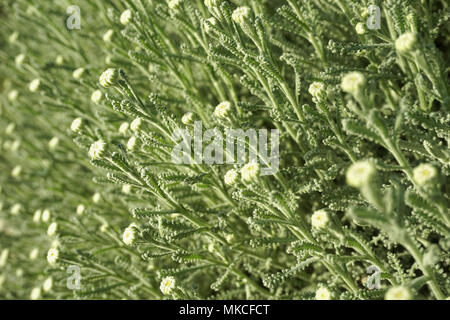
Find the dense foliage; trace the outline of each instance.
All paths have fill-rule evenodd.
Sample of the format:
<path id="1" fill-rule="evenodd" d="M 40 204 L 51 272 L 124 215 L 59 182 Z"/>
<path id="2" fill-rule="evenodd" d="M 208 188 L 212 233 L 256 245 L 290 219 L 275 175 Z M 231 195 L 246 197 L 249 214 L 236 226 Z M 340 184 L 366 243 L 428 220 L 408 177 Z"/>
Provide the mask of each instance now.
<path id="1" fill-rule="evenodd" d="M 0 6 L 0 191 L 0 299 L 446 299 L 450 294 L 449 266 L 450 262 L 450 87 L 448 79 L 450 47 L 449 3 L 445 0 L 310 0 L 113 0 L 55 1 L 3 0 Z M 176 129 L 192 130 L 195 119 L 223 134 L 227 128 L 279 129 L 280 166 L 277 174 L 261 176 L 258 164 L 175 164 L 171 157 Z M 369 5 L 377 5 L 381 11 L 380 28 L 371 28 L 365 21 L 376 18 Z M 75 28 L 77 11 L 66 9 L 72 5 L 80 6 L 80 28 Z"/>

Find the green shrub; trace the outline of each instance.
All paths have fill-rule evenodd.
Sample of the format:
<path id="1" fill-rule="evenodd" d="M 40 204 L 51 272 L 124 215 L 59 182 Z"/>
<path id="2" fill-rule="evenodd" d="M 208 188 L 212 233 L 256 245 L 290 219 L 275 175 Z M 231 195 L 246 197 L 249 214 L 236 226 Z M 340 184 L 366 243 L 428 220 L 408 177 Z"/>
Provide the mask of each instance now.
<path id="1" fill-rule="evenodd" d="M 0 299 L 90 299 L 444 299 L 450 295 L 449 262 L 450 236 L 450 162 L 449 9 L 447 1 L 379 0 L 254 0 L 248 1 L 128 0 L 80 1 L 79 12 L 67 1 L 5 0 L 1 8 L 0 51 L 0 171 Z M 279 170 L 273 175 L 259 175 L 263 166 L 246 159 L 243 163 L 175 163 L 170 155 L 179 141 L 173 135 L 181 130 L 193 134 L 195 121 L 201 121 L 203 130 L 215 128 L 216 137 L 225 134 L 227 129 L 277 129 L 279 133 Z M 381 8 L 380 29 L 365 23 L 377 18 L 370 4 Z M 75 27 L 80 12 L 80 28 Z"/>

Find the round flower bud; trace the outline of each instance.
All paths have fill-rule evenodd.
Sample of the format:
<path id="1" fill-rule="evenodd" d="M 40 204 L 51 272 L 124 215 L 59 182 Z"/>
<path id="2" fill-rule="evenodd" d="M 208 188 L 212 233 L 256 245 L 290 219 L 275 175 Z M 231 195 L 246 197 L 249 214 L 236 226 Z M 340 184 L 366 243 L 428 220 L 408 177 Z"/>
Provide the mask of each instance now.
<path id="1" fill-rule="evenodd" d="M 111 42 L 112 38 L 114 34 L 114 30 L 110 29 L 103 35 L 103 41 L 106 42 Z"/>
<path id="2" fill-rule="evenodd" d="M 42 288 L 44 292 L 48 292 L 52 289 L 53 285 L 53 281 L 52 277 L 50 277 L 46 279 L 43 283 Z"/>
<path id="3" fill-rule="evenodd" d="M 183 0 L 169 0 L 168 5 L 169 9 L 173 10 L 178 8 L 180 5 L 182 1 Z"/>
<path id="4" fill-rule="evenodd" d="M 242 6 L 237 8 L 236 8 L 232 14 L 232 20 L 239 24 L 243 24 L 250 18 L 251 10 L 248 6 Z"/>
<path id="5" fill-rule="evenodd" d="M 136 239 L 136 231 L 134 226 L 132 225 L 131 225 L 125 229 L 123 235 L 122 234 L 122 239 L 125 244 L 129 246 L 133 245 Z"/>
<path id="6" fill-rule="evenodd" d="M 50 150 L 52 150 L 56 149 L 59 143 L 59 139 L 58 137 L 54 137 L 49 141 L 48 145 Z"/>
<path id="7" fill-rule="evenodd" d="M 79 68 L 75 70 L 74 70 L 72 75 L 74 79 L 78 80 L 81 79 L 85 71 L 85 69 L 83 68 Z"/>
<path id="8" fill-rule="evenodd" d="M 15 101 L 17 99 L 18 95 L 18 91 L 17 90 L 14 90 L 10 91 L 8 95 L 8 99 L 11 101 Z"/>
<path id="9" fill-rule="evenodd" d="M 97 193 L 94 194 L 92 198 L 92 201 L 97 204 L 101 201 L 101 194 L 97 192 Z"/>
<path id="10" fill-rule="evenodd" d="M 366 27 L 364 23 L 360 22 L 355 26 L 356 33 L 360 35 L 361 35 L 365 34 L 367 30 L 366 31 Z"/>
<path id="11" fill-rule="evenodd" d="M 109 225 L 105 223 L 106 224 L 102 224 L 101 228 L 100 226 L 100 231 L 103 233 L 105 233 L 107 230 L 109 226 Z"/>
<path id="12" fill-rule="evenodd" d="M 388 290 L 385 295 L 385 300 L 408 300 L 412 299 L 411 294 L 408 288 L 401 286 L 396 286 L 398 287 L 393 287 Z"/>
<path id="13" fill-rule="evenodd" d="M 33 300 L 37 300 L 41 298 L 41 289 L 38 287 L 34 287 L 36 288 L 33 288 L 30 295 L 30 299 Z"/>
<path id="14" fill-rule="evenodd" d="M 16 126 L 14 123 L 10 123 L 5 129 L 5 134 L 7 135 L 11 135 L 13 132 Z"/>
<path id="15" fill-rule="evenodd" d="M 214 112 L 214 115 L 219 118 L 226 118 L 230 115 L 232 107 L 231 103 L 228 101 L 224 101 L 217 105 Z"/>
<path id="16" fill-rule="evenodd" d="M 122 25 L 126 25 L 132 21 L 132 14 L 131 10 L 127 9 L 121 14 L 120 18 L 120 22 Z"/>
<path id="17" fill-rule="evenodd" d="M 329 222 L 329 218 L 328 214 L 325 210 L 321 209 L 323 210 L 318 210 L 314 212 L 314 213 L 311 217 L 311 223 L 313 227 L 317 229 L 321 229 L 325 227 L 328 223 Z"/>
<path id="18" fill-rule="evenodd" d="M 260 171 L 260 167 L 259 163 L 254 162 L 250 162 L 243 166 L 240 171 L 242 179 L 245 182 L 249 182 L 254 181 L 259 177 Z"/>
<path id="19" fill-rule="evenodd" d="M 315 296 L 316 300 L 331 300 L 332 298 L 332 294 L 328 289 L 324 287 L 317 288 Z"/>
<path id="20" fill-rule="evenodd" d="M 101 139 L 99 139 L 90 146 L 89 153 L 90 156 L 93 160 L 101 158 L 104 155 L 106 147 L 106 143 Z"/>
<path id="21" fill-rule="evenodd" d="M 19 33 L 16 31 L 14 32 L 10 35 L 8 39 L 10 43 L 15 43 L 17 40 L 19 36 Z"/>
<path id="22" fill-rule="evenodd" d="M 18 166 L 15 166 L 11 172 L 12 177 L 16 178 L 19 177 L 22 171 L 22 167 L 20 165 L 16 165 Z"/>
<path id="23" fill-rule="evenodd" d="M 320 98 L 325 94 L 325 87 L 323 83 L 321 82 L 313 82 L 310 86 L 308 92 L 314 97 L 319 99 Z"/>
<path id="24" fill-rule="evenodd" d="M 139 131 L 142 125 L 142 120 L 141 118 L 137 118 L 135 119 L 131 122 L 130 129 L 135 132 Z"/>
<path id="25" fill-rule="evenodd" d="M 395 47 L 398 53 L 403 54 L 409 53 L 415 50 L 416 49 L 417 41 L 417 35 L 411 32 L 407 32 L 403 34 L 395 41 Z"/>
<path id="26" fill-rule="evenodd" d="M 18 66 L 22 65 L 22 64 L 24 61 L 26 57 L 25 54 L 22 53 L 18 55 L 15 58 L 15 64 Z"/>
<path id="27" fill-rule="evenodd" d="M 47 230 L 47 235 L 50 236 L 54 236 L 56 234 L 58 227 L 58 226 L 56 222 L 54 222 L 50 224 Z"/>
<path id="28" fill-rule="evenodd" d="M 235 184 L 238 180 L 238 174 L 237 170 L 233 169 L 232 169 L 228 171 L 227 171 L 224 177 L 224 180 L 225 184 L 230 186 Z"/>
<path id="29" fill-rule="evenodd" d="M 358 72 L 351 72 L 347 74 L 342 78 L 341 86 L 342 90 L 349 93 L 354 94 L 354 95 L 361 91 L 365 86 L 366 85 L 366 81 L 365 77 L 362 73 Z"/>
<path id="30" fill-rule="evenodd" d="M 19 148 L 21 143 L 20 140 L 15 140 L 11 145 L 11 151 L 16 152 Z"/>
<path id="31" fill-rule="evenodd" d="M 128 184 L 124 184 L 122 187 L 122 192 L 126 194 L 129 194 L 131 191 L 132 186 Z"/>
<path id="32" fill-rule="evenodd" d="M 174 277 L 170 276 L 163 278 L 161 282 L 160 287 L 161 292 L 165 295 L 170 295 L 173 291 L 176 285 L 176 281 Z"/>
<path id="33" fill-rule="evenodd" d="M 36 260 L 39 254 L 39 249 L 37 248 L 33 248 L 30 253 L 29 255 L 29 259 L 32 260 Z"/>
<path id="34" fill-rule="evenodd" d="M 138 143 L 137 138 L 133 136 L 128 140 L 127 145 L 127 149 L 131 151 L 132 151 L 137 147 Z"/>
<path id="35" fill-rule="evenodd" d="M 85 210 L 85 206 L 83 204 L 79 204 L 76 209 L 77 216 L 78 215 L 83 215 L 83 214 Z"/>
<path id="36" fill-rule="evenodd" d="M 194 120 L 194 113 L 190 112 L 188 112 L 184 114 L 181 120 L 183 124 L 188 125 L 189 125 L 193 124 Z"/>
<path id="37" fill-rule="evenodd" d="M 91 101 L 95 103 L 96 104 L 97 104 L 101 101 L 103 93 L 99 90 L 97 90 L 93 92 L 91 96 Z"/>
<path id="38" fill-rule="evenodd" d="M 205 32 L 208 33 L 211 31 L 211 26 L 213 26 L 217 25 L 217 21 L 216 19 L 212 17 L 213 18 L 209 18 L 205 20 L 204 24 Z"/>
<path id="39" fill-rule="evenodd" d="M 125 122 L 121 124 L 119 128 L 119 133 L 122 134 L 126 134 L 128 130 L 129 126 L 129 123 L 127 122 Z"/>
<path id="40" fill-rule="evenodd" d="M 40 79 L 33 79 L 35 80 L 31 81 L 28 87 L 31 92 L 35 92 L 38 91 L 38 90 L 40 86 Z"/>
<path id="41" fill-rule="evenodd" d="M 82 129 L 83 123 L 83 119 L 79 117 L 79 118 L 74 119 L 71 124 L 71 131 L 75 132 L 76 133 L 80 132 Z"/>
<path id="42" fill-rule="evenodd" d="M 60 65 L 59 66 L 63 64 L 64 62 L 64 58 L 60 55 L 58 55 L 55 60 L 56 65 Z"/>
<path id="43" fill-rule="evenodd" d="M 113 68 L 109 68 L 100 75 L 99 81 L 100 85 L 106 88 L 107 88 L 115 84 L 119 79 L 119 73 L 117 69 Z"/>
<path id="44" fill-rule="evenodd" d="M 22 209 L 22 205 L 20 204 L 14 204 L 11 208 L 10 210 L 11 214 L 15 216 L 16 215 L 20 214 L 20 213 Z"/>
<path id="45" fill-rule="evenodd" d="M 23 269 L 20 268 L 16 270 L 16 276 L 18 277 L 22 277 L 24 273 Z"/>
<path id="46" fill-rule="evenodd" d="M 414 167 L 413 174 L 414 179 L 418 185 L 422 186 L 434 180 L 437 176 L 437 172 L 436 168 L 429 164 L 425 163 L 421 164 L 415 168 Z"/>
<path id="47" fill-rule="evenodd" d="M 42 212 L 42 221 L 46 223 L 47 222 L 49 221 L 51 217 L 51 213 L 50 210 L 46 209 Z"/>
<path id="48" fill-rule="evenodd" d="M 60 251 L 59 253 L 59 249 L 53 247 L 48 250 L 47 257 L 47 261 L 52 265 L 56 264 L 57 260 L 58 262 Z"/>
<path id="49" fill-rule="evenodd" d="M 352 164 L 348 169 L 346 173 L 346 178 L 347 184 L 353 187 L 359 188 L 363 186 L 368 184 L 376 174 L 376 169 L 372 163 L 368 161 L 363 160 Z"/>
<path id="50" fill-rule="evenodd" d="M 36 210 L 33 216 L 33 222 L 35 223 L 39 223 L 39 222 L 41 218 L 42 211 L 39 209 L 37 210 Z"/>
<path id="51" fill-rule="evenodd" d="M 0 267 L 4 267 L 6 265 L 9 254 L 9 249 L 3 249 L 0 255 Z"/>

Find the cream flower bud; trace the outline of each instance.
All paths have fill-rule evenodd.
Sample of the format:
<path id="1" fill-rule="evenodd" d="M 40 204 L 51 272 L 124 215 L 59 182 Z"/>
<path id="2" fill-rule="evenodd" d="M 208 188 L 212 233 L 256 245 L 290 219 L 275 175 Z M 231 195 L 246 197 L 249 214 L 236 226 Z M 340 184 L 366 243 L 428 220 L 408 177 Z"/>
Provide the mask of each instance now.
<path id="1" fill-rule="evenodd" d="M 76 209 L 77 216 L 78 215 L 83 215 L 83 214 L 85 210 L 85 206 L 83 204 L 79 204 Z"/>
<path id="2" fill-rule="evenodd" d="M 437 177 L 437 172 L 436 168 L 429 164 L 425 163 L 424 164 L 420 164 L 420 165 L 413 169 L 413 175 L 414 179 L 418 185 L 422 186 L 433 180 Z"/>
<path id="3" fill-rule="evenodd" d="M 130 23 L 131 22 L 133 17 L 132 14 L 131 10 L 127 9 L 121 14 L 120 18 L 120 22 L 122 25 L 126 25 Z"/>
<path id="4" fill-rule="evenodd" d="M 222 102 L 216 106 L 214 113 L 215 116 L 219 118 L 226 118 L 230 115 L 232 107 L 231 103 L 228 101 L 224 101 Z"/>
<path id="5" fill-rule="evenodd" d="M 0 255 L 0 267 L 4 267 L 6 264 L 8 259 L 9 253 L 9 249 L 3 249 Z"/>
<path id="6" fill-rule="evenodd" d="M 39 249 L 37 248 L 33 248 L 30 253 L 29 255 L 29 259 L 32 260 L 36 260 L 39 254 Z"/>
<path id="7" fill-rule="evenodd" d="M 142 125 L 142 120 L 141 118 L 137 118 L 135 119 L 131 122 L 130 129 L 135 132 L 139 131 Z"/>
<path id="8" fill-rule="evenodd" d="M 358 93 L 364 88 L 366 84 L 366 80 L 364 75 L 360 72 L 351 72 L 347 74 L 342 78 L 341 87 L 343 91 L 350 93 L 354 95 Z"/>
<path id="9" fill-rule="evenodd" d="M 366 31 L 366 27 L 364 23 L 360 22 L 356 24 L 355 29 L 356 33 L 360 35 L 361 35 L 365 34 L 367 30 Z"/>
<path id="10" fill-rule="evenodd" d="M 11 176 L 15 178 L 19 177 L 22 171 L 22 167 L 20 165 L 16 165 L 18 166 L 15 166 L 11 172 Z"/>
<path id="11" fill-rule="evenodd" d="M 19 36 L 19 33 L 16 31 L 14 32 L 10 35 L 8 39 L 10 43 L 15 43 L 17 40 Z"/>
<path id="12" fill-rule="evenodd" d="M 33 300 L 37 300 L 41 298 L 41 289 L 38 287 L 34 287 L 36 288 L 33 288 L 30 295 L 30 299 Z"/>
<path id="13" fill-rule="evenodd" d="M 119 73 L 117 69 L 113 68 L 109 68 L 100 75 L 99 81 L 100 85 L 106 88 L 107 88 L 116 84 L 116 83 L 119 79 Z"/>
<path id="14" fill-rule="evenodd" d="M 10 125 L 9 123 L 5 129 L 5 134 L 7 135 L 11 135 L 15 129 L 16 125 L 14 123 L 10 123 Z"/>
<path id="15" fill-rule="evenodd" d="M 50 220 L 51 216 L 51 213 L 49 209 L 45 209 L 42 213 L 42 221 L 46 223 Z"/>
<path id="16" fill-rule="evenodd" d="M 33 222 L 35 223 L 39 223 L 39 222 L 41 218 L 42 210 L 38 209 L 39 210 L 36 210 L 33 216 Z"/>
<path id="17" fill-rule="evenodd" d="M 52 265 L 56 264 L 57 260 L 58 261 L 60 253 L 58 249 L 54 247 L 52 248 L 50 248 L 47 253 L 47 261 Z"/>
<path id="18" fill-rule="evenodd" d="M 131 151 L 135 150 L 136 146 L 137 148 L 138 143 L 137 138 L 133 136 L 131 137 L 130 137 L 127 143 L 127 149 Z"/>
<path id="19" fill-rule="evenodd" d="M 30 82 L 28 87 L 31 92 L 35 92 L 38 91 L 38 90 L 40 86 L 40 79 L 34 79 L 34 80 Z"/>
<path id="20" fill-rule="evenodd" d="M 161 292 L 165 295 L 170 295 L 173 291 L 174 290 L 176 285 L 176 281 L 174 277 L 170 276 L 162 279 L 160 286 L 160 288 Z"/>
<path id="21" fill-rule="evenodd" d="M 124 184 L 122 187 L 122 192 L 126 194 L 129 194 L 131 191 L 132 186 L 128 184 Z"/>
<path id="22" fill-rule="evenodd" d="M 372 179 L 376 173 L 376 169 L 372 163 L 368 161 L 363 160 L 352 164 L 348 169 L 346 173 L 346 178 L 347 184 L 353 187 L 359 188 L 370 183 Z"/>
<path id="23" fill-rule="evenodd" d="M 325 227 L 328 223 L 329 222 L 329 218 L 328 214 L 325 210 L 321 209 L 323 210 L 318 210 L 314 212 L 314 213 L 311 217 L 311 223 L 313 227 L 317 229 L 321 229 Z"/>
<path id="24" fill-rule="evenodd" d="M 204 24 L 205 32 L 208 33 L 211 31 L 211 26 L 213 26 L 217 25 L 217 21 L 216 19 L 212 17 L 213 18 L 209 18 L 205 20 Z"/>
<path id="25" fill-rule="evenodd" d="M 238 180 L 239 175 L 237 170 L 233 169 L 232 169 L 228 171 L 227 171 L 224 177 L 224 180 L 225 184 L 230 186 L 235 184 Z"/>
<path id="26" fill-rule="evenodd" d="M 103 95 L 101 91 L 99 90 L 97 90 L 93 92 L 91 96 L 91 101 L 95 103 L 96 104 L 98 104 L 101 100 Z"/>
<path id="27" fill-rule="evenodd" d="M 8 99 L 11 101 L 15 101 L 17 99 L 18 95 L 19 94 L 17 90 L 14 90 L 10 91 L 8 95 Z"/>
<path id="28" fill-rule="evenodd" d="M 21 142 L 20 140 L 15 140 L 11 145 L 11 151 L 15 152 L 19 149 Z"/>
<path id="29" fill-rule="evenodd" d="M 24 61 L 26 57 L 25 54 L 22 53 L 18 55 L 15 58 L 15 64 L 18 66 L 22 65 L 22 64 Z"/>
<path id="30" fill-rule="evenodd" d="M 101 200 L 101 194 L 97 192 L 97 193 L 94 194 L 92 198 L 92 201 L 96 204 L 98 204 Z"/>
<path id="31" fill-rule="evenodd" d="M 43 283 L 42 288 L 44 292 L 48 292 L 52 289 L 53 285 L 53 281 L 52 277 L 50 277 L 46 279 Z"/>
<path id="32" fill-rule="evenodd" d="M 93 160 L 101 158 L 104 155 L 106 147 L 106 143 L 101 139 L 99 139 L 90 146 L 89 153 L 90 156 Z"/>
<path id="33" fill-rule="evenodd" d="M 55 222 L 54 222 L 50 224 L 47 230 L 47 234 L 48 236 L 52 236 L 56 235 L 57 230 L 58 228 L 58 224 Z"/>
<path id="34" fill-rule="evenodd" d="M 331 300 L 332 298 L 332 294 L 328 289 L 324 287 L 317 288 L 315 296 L 316 300 Z"/>
<path id="35" fill-rule="evenodd" d="M 128 130 L 129 126 L 129 123 L 127 122 L 125 122 L 121 124 L 119 128 L 119 133 L 122 134 L 126 134 Z"/>
<path id="36" fill-rule="evenodd" d="M 417 37 L 416 33 L 409 32 L 402 34 L 395 42 L 395 47 L 397 51 L 401 54 L 404 54 L 409 53 L 415 50 L 416 49 L 417 41 Z"/>
<path id="37" fill-rule="evenodd" d="M 114 34 L 114 30 L 110 29 L 103 35 L 103 41 L 106 42 L 111 42 L 112 38 Z"/>
<path id="38" fill-rule="evenodd" d="M 242 167 L 240 171 L 242 179 L 245 182 L 249 182 L 254 181 L 259 177 L 260 171 L 260 167 L 259 163 L 255 162 L 251 162 L 246 164 Z"/>
<path id="39" fill-rule="evenodd" d="M 83 119 L 79 117 L 75 119 L 74 119 L 71 124 L 71 128 L 70 126 L 71 131 L 75 132 L 76 133 L 80 132 L 82 129 L 83 123 Z"/>
<path id="40" fill-rule="evenodd" d="M 136 239 L 136 233 L 135 226 L 133 225 L 129 225 L 124 231 L 123 236 L 122 234 L 122 239 L 125 244 L 129 246 L 133 245 Z"/>
<path id="41" fill-rule="evenodd" d="M 235 22 L 239 24 L 243 24 L 250 18 L 251 10 L 249 7 L 245 6 L 241 6 L 241 7 L 236 8 L 232 14 L 232 18 Z"/>
<path id="42" fill-rule="evenodd" d="M 310 86 L 308 91 L 313 97 L 318 98 L 322 97 L 325 93 L 325 87 L 323 83 L 321 82 L 313 82 Z"/>
<path id="43" fill-rule="evenodd" d="M 393 287 L 388 290 L 385 295 L 385 300 L 408 300 L 412 299 L 411 294 L 408 288 L 401 286 L 396 286 L 398 287 Z"/>
<path id="44" fill-rule="evenodd" d="M 74 79 L 78 80 L 82 78 L 83 74 L 85 73 L 85 69 L 83 68 L 77 68 L 77 69 L 73 71 L 72 75 Z"/>
<path id="45" fill-rule="evenodd" d="M 178 8 L 181 4 L 182 0 L 169 0 L 168 3 L 168 5 L 169 9 L 173 10 Z"/>
<path id="46" fill-rule="evenodd" d="M 22 205 L 20 204 L 14 204 L 11 208 L 10 210 L 11 214 L 15 216 L 16 215 L 20 214 L 20 213 L 22 210 Z"/>
<path id="47" fill-rule="evenodd" d="M 56 65 L 60 65 L 59 66 L 63 64 L 64 62 L 64 58 L 60 55 L 58 55 L 55 60 Z"/>
<path id="48" fill-rule="evenodd" d="M 183 124 L 188 125 L 189 125 L 193 124 L 194 120 L 194 113 L 190 112 L 188 112 L 184 114 L 181 120 Z"/>
<path id="49" fill-rule="evenodd" d="M 15 274 L 16 274 L 17 277 L 22 277 L 24 273 L 23 269 L 19 268 L 20 269 L 17 269 Z"/>
<path id="50" fill-rule="evenodd" d="M 56 149 L 59 144 L 59 139 L 58 137 L 54 137 L 49 141 L 48 145 L 50 150 L 52 150 Z"/>

